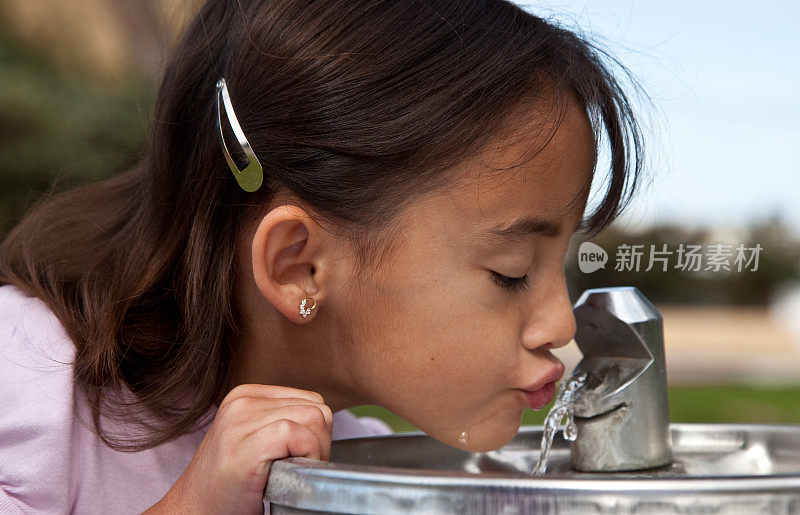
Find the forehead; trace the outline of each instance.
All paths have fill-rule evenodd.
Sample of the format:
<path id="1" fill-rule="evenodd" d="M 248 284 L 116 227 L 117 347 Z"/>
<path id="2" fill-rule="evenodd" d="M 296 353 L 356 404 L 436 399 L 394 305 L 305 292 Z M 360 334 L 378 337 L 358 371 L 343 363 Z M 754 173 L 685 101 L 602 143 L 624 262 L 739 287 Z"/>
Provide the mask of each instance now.
<path id="1" fill-rule="evenodd" d="M 575 99 L 565 96 L 561 102 L 549 104 L 536 110 L 519 113 L 509 118 L 507 128 L 490 141 L 476 158 L 464 164 L 463 174 L 454 186 L 444 193 L 445 202 L 458 220 L 475 236 L 491 241 L 493 229 L 499 229 L 524 216 L 556 221 L 563 231 L 572 232 L 582 217 L 590 187 L 595 163 L 595 147 L 594 136 L 587 116 Z"/>

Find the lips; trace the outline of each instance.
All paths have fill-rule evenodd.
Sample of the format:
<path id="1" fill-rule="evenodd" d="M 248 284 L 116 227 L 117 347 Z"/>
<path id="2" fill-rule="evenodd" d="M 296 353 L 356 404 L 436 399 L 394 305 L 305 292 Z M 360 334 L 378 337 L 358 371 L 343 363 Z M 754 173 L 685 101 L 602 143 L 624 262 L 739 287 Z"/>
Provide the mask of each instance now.
<path id="1" fill-rule="evenodd" d="M 548 370 L 546 374 L 538 381 L 526 387 L 517 389 L 521 394 L 524 403 L 528 408 L 539 410 L 551 402 L 555 395 L 556 383 L 564 374 L 565 368 L 563 364 L 558 362 L 559 364 Z"/>
<path id="2" fill-rule="evenodd" d="M 545 375 L 539 380 L 531 384 L 531 385 L 519 388 L 520 389 L 530 392 L 534 392 L 540 389 L 545 385 L 549 383 L 554 383 L 562 377 L 565 371 L 565 366 L 559 360 L 558 364 L 549 369 Z"/>
<path id="3" fill-rule="evenodd" d="M 517 389 L 523 398 L 523 402 L 529 409 L 539 410 L 545 407 L 554 398 L 556 387 L 555 382 L 550 382 L 545 384 L 542 388 L 532 392 L 525 390 Z"/>

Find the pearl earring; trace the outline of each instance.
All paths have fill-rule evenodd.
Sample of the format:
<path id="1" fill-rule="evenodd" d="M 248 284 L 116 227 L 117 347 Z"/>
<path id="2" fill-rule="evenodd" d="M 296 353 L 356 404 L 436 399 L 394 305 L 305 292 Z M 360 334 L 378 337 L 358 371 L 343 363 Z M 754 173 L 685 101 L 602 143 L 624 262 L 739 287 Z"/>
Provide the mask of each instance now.
<path id="1" fill-rule="evenodd" d="M 316 306 L 316 300 L 312 297 L 308 297 L 303 299 L 300 303 L 299 311 L 300 315 L 306 318 L 310 315 L 312 311 Z M 310 307 L 306 308 L 306 304 L 309 299 L 313 303 Z"/>

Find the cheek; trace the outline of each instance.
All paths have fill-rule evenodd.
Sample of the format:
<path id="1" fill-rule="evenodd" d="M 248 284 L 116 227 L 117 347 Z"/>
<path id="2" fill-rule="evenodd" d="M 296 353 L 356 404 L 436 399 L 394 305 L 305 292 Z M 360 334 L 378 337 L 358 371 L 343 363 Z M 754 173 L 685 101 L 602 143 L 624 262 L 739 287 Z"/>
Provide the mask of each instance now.
<path id="1" fill-rule="evenodd" d="M 361 278 L 348 318 L 353 330 L 356 354 L 351 361 L 352 370 L 365 397 L 397 414 L 436 439 L 451 446 L 472 450 L 490 450 L 504 445 L 517 433 L 524 409 L 514 388 L 519 376 L 521 310 L 517 302 L 493 285 L 485 270 L 469 270 L 466 265 L 457 267 L 452 259 L 442 259 L 419 252 L 410 262 L 397 263 L 392 274 L 384 273 L 377 279 Z"/>
<path id="2" fill-rule="evenodd" d="M 491 394 L 487 389 L 502 388 L 507 377 L 505 373 L 512 368 L 519 335 L 519 309 L 513 304 L 507 309 L 499 309 L 496 298 L 502 296 L 488 289 L 476 274 L 471 281 L 452 282 L 446 286 L 432 278 L 427 284 L 410 290 L 397 288 L 385 290 L 380 297 L 383 301 L 373 296 L 371 314 L 363 320 L 364 332 L 375 354 L 374 361 L 382 364 L 388 377 L 395 379 L 420 393 L 440 397 L 455 396 L 457 391 L 472 387 L 485 395 Z M 479 395 L 461 396 L 462 402 L 480 401 Z"/>
<path id="3" fill-rule="evenodd" d="M 519 355 L 519 312 L 515 304 L 501 312 L 477 300 L 477 295 L 487 295 L 479 284 L 472 293 L 460 290 L 460 295 L 442 295 L 439 290 L 414 297 L 392 296 L 392 302 L 376 306 L 371 317 L 363 321 L 364 334 L 371 352 L 367 382 L 377 402 L 444 443 L 464 448 L 477 445 L 488 450 L 503 445 L 517 433 L 523 409 L 514 392 Z M 466 443 L 460 438 L 465 430 L 469 437 Z"/>

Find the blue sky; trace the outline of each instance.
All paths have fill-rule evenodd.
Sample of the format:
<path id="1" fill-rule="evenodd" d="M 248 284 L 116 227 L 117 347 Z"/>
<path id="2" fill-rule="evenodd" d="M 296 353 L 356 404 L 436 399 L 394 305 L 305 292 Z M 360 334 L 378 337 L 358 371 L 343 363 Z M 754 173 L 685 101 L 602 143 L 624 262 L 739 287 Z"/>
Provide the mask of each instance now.
<path id="1" fill-rule="evenodd" d="M 558 20 L 565 28 L 577 28 L 614 55 L 634 73 L 652 99 L 657 109 L 640 108 L 649 155 L 648 183 L 621 222 L 632 231 L 654 223 L 677 222 L 691 226 L 710 225 L 734 228 L 778 212 L 800 236 L 800 29 L 800 2 L 767 0 L 762 2 L 654 1 L 610 0 L 559 2 L 529 2 L 518 0 L 517 4 L 536 15 Z"/>

